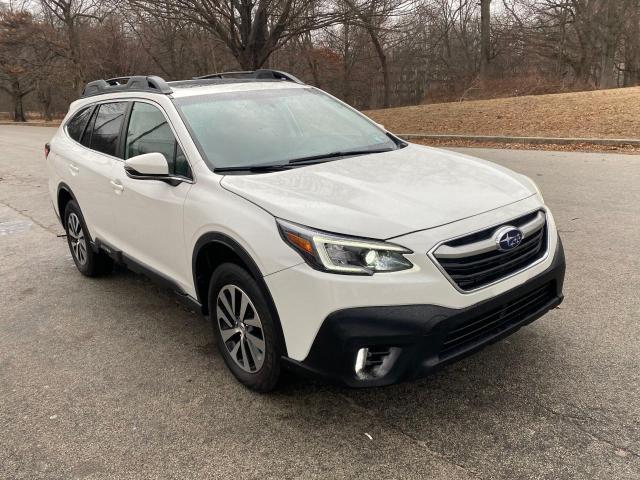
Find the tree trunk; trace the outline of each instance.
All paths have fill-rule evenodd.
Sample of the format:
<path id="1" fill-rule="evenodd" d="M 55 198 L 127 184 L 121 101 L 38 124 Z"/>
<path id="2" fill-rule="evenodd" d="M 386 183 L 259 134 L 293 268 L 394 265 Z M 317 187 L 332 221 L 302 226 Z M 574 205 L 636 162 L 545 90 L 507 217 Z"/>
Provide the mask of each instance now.
<path id="1" fill-rule="evenodd" d="M 608 89 L 618 87 L 617 82 L 615 64 L 615 57 L 618 44 L 619 34 L 620 29 L 618 24 L 622 19 L 618 17 L 618 8 L 625 10 L 624 7 L 620 7 L 615 1 L 605 0 L 604 7 L 604 18 L 601 25 L 601 45 L 602 51 L 600 65 L 599 88 Z"/>
<path id="2" fill-rule="evenodd" d="M 599 88 L 606 89 L 616 88 L 618 86 L 616 77 L 614 56 L 615 54 L 615 49 L 611 50 L 608 47 L 602 56 L 600 71 Z"/>
<path id="3" fill-rule="evenodd" d="M 490 75 L 491 49 L 491 0 L 481 0 L 481 47 L 480 70 L 480 79 L 484 84 Z"/>
<path id="4" fill-rule="evenodd" d="M 372 26 L 368 26 L 367 29 L 373 45 L 376 51 L 380 64 L 383 76 L 383 108 L 388 108 L 390 105 L 390 77 L 386 55 L 375 30 Z"/>
<path id="5" fill-rule="evenodd" d="M 600 65 L 599 88 L 604 89 L 608 89 L 617 87 L 615 64 L 616 44 L 615 40 L 612 37 L 612 32 L 607 28 L 607 32 L 605 36 L 604 41 Z"/>
<path id="6" fill-rule="evenodd" d="M 312 75 L 314 84 L 317 88 L 321 88 L 321 78 L 320 78 L 318 62 L 314 54 L 314 49 L 313 42 L 311 38 L 311 34 L 308 32 L 302 35 L 300 44 L 302 53 L 306 61 Z"/>
<path id="7" fill-rule="evenodd" d="M 80 95 L 85 85 L 85 80 L 86 82 L 80 51 L 80 38 L 77 31 L 77 26 L 74 17 L 68 16 L 65 21 L 66 26 L 69 51 L 69 56 L 73 72 L 72 73 L 73 89 Z"/>
<path id="8" fill-rule="evenodd" d="M 628 30 L 625 40 L 625 86 L 635 86 L 639 84 L 640 80 L 640 1 L 634 0 L 630 6 Z"/>
<path id="9" fill-rule="evenodd" d="M 21 90 L 21 86 L 19 80 L 15 79 L 12 82 L 12 96 L 14 108 L 13 121 L 16 122 L 26 122 L 26 118 L 24 110 L 23 99 L 25 95 Z"/>
<path id="10" fill-rule="evenodd" d="M 24 109 L 23 105 L 22 98 L 21 96 L 15 96 L 14 99 L 14 122 L 26 122 L 26 117 L 24 113 Z"/>
<path id="11" fill-rule="evenodd" d="M 386 55 L 380 39 L 378 26 L 373 23 L 376 17 L 375 5 L 370 5 L 371 12 L 363 12 L 356 4 L 353 0 L 347 0 L 347 4 L 349 8 L 362 23 L 370 38 L 375 50 L 379 61 L 383 76 L 383 107 L 386 108 L 390 106 L 390 78 Z"/>
<path id="12" fill-rule="evenodd" d="M 315 59 L 313 58 L 311 53 L 308 50 L 305 54 L 305 57 L 313 78 L 314 84 L 317 88 L 322 88 L 321 80 L 318 69 L 318 65 Z"/>
<path id="13" fill-rule="evenodd" d="M 256 70 L 264 67 L 264 69 L 270 55 L 267 50 L 266 45 L 262 44 L 262 45 L 253 44 L 253 45 L 245 45 L 235 57 L 241 68 L 241 70 Z"/>
<path id="14" fill-rule="evenodd" d="M 265 8 L 261 2 L 254 14 L 253 11 L 253 4 L 249 2 L 243 2 L 237 6 L 241 19 L 239 28 L 240 32 L 235 57 L 243 70 L 254 70 L 264 68 L 272 51 L 271 39 L 269 35 L 268 16 Z"/>
<path id="15" fill-rule="evenodd" d="M 53 118 L 51 107 L 52 103 L 51 87 L 44 85 L 41 83 L 38 87 L 38 97 L 41 106 L 43 117 L 45 121 L 51 121 Z"/>
<path id="16" fill-rule="evenodd" d="M 349 64 L 350 60 L 350 26 L 347 22 L 343 26 L 344 49 L 343 52 L 342 91 L 342 98 L 345 102 L 350 103 L 351 99 L 351 95 L 350 68 Z"/>

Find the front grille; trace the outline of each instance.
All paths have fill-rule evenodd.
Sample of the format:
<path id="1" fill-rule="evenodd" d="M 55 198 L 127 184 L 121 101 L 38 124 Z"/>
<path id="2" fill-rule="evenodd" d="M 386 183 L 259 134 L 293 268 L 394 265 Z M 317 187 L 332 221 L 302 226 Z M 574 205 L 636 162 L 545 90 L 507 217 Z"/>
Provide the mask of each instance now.
<path id="1" fill-rule="evenodd" d="M 478 343 L 495 336 L 526 319 L 544 307 L 557 296 L 555 283 L 551 282 L 533 291 L 527 293 L 518 298 L 482 314 L 481 316 L 469 319 L 448 332 L 443 341 L 439 355 L 441 359 L 450 358 Z"/>
<path id="2" fill-rule="evenodd" d="M 454 283 L 463 291 L 471 291 L 495 282 L 527 267 L 540 259 L 547 253 L 547 224 L 544 212 L 537 211 L 509 222 L 508 225 L 520 228 L 525 233 L 521 244 L 513 250 L 501 251 L 493 238 L 496 232 L 503 225 L 490 228 L 444 243 L 436 249 L 433 255 L 442 268 Z"/>

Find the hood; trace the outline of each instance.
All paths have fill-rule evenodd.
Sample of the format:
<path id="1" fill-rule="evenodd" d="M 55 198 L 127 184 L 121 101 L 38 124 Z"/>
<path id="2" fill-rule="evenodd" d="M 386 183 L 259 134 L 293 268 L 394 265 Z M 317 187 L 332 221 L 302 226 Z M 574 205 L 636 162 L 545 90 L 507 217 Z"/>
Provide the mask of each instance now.
<path id="1" fill-rule="evenodd" d="M 336 233 L 379 239 L 387 239 L 411 232 L 435 227 L 486 212 L 521 200 L 536 193 L 535 189 L 524 177 L 507 169 L 483 160 L 448 151 L 411 144 L 405 148 L 383 153 L 351 157 L 328 162 L 274 173 L 251 175 L 226 175 L 221 182 L 223 187 L 258 205 L 277 217 L 313 228 Z"/>

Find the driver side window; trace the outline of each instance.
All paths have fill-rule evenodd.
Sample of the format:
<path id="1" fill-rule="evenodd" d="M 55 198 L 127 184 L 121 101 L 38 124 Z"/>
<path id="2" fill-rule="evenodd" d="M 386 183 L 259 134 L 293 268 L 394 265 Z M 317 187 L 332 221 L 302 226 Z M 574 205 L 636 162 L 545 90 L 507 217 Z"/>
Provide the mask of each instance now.
<path id="1" fill-rule="evenodd" d="M 188 162 L 169 125 L 163 113 L 156 107 L 147 103 L 135 102 L 131 112 L 125 145 L 125 159 L 142 154 L 156 152 L 162 153 L 168 161 L 170 174 L 192 177 Z"/>

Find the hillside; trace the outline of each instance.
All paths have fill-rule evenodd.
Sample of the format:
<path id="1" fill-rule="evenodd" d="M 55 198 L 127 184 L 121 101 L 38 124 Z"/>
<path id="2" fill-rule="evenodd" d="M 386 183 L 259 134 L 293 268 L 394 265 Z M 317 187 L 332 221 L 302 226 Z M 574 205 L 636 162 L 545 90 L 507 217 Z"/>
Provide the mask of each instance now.
<path id="1" fill-rule="evenodd" d="M 500 99 L 421 105 L 364 112 L 394 133 L 401 134 L 419 133 L 430 134 L 487 135 L 595 138 L 615 138 L 640 139 L 640 87 L 534 96 L 526 96 Z"/>

